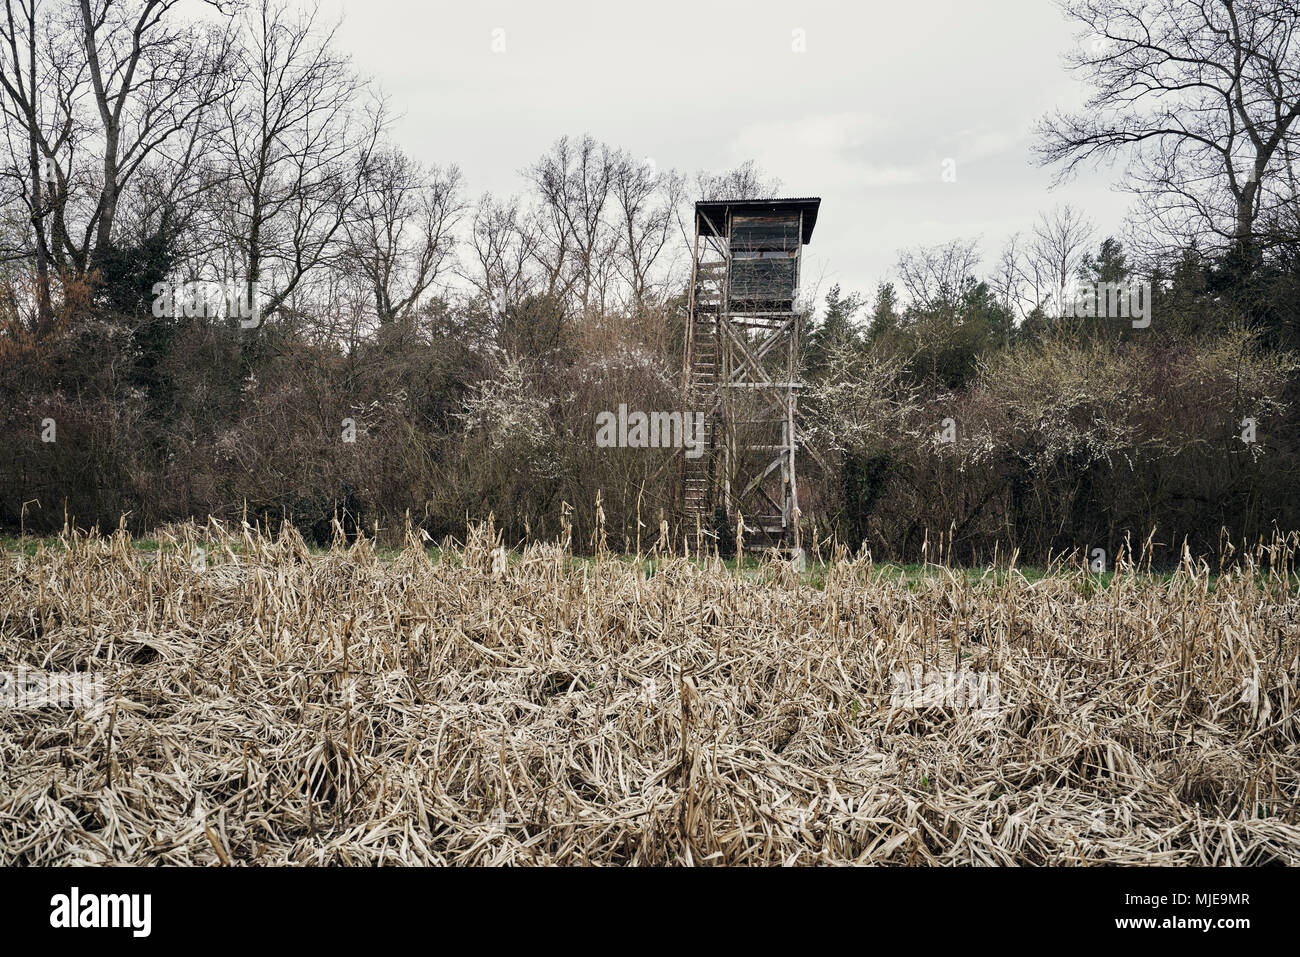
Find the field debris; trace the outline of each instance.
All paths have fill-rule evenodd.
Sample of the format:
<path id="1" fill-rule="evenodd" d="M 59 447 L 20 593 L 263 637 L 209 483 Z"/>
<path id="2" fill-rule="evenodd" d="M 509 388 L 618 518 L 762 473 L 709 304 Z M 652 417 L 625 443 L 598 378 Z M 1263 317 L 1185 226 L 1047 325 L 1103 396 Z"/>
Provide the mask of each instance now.
<path id="1" fill-rule="evenodd" d="M 1300 605 L 1292 539 L 1263 546 L 1220 574 L 1190 559 L 1166 578 L 1124 564 L 1108 580 L 1068 566 L 1034 582 L 1004 569 L 980 582 L 940 569 L 910 581 L 884 575 L 867 559 L 838 554 L 816 582 L 773 559 L 756 575 L 673 555 L 576 559 L 557 545 L 535 544 L 508 555 L 485 525 L 431 557 L 415 534 L 395 560 L 382 559 L 367 538 L 314 554 L 288 525 L 272 537 L 246 525 L 229 531 L 215 521 L 163 529 L 158 552 L 142 558 L 122 529 L 108 536 L 67 531 L 58 546 L 0 556 L 0 672 L 94 674 L 103 700 L 38 706 L 31 693 L 0 707 L 0 864 L 364 865 L 501 864 L 1290 865 L 1300 860 Z"/>

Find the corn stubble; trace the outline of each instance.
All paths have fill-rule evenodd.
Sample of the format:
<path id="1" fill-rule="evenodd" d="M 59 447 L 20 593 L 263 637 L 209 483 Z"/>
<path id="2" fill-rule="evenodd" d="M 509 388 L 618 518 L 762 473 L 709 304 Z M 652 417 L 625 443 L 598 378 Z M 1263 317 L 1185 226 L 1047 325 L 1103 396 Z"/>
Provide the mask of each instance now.
<path id="1" fill-rule="evenodd" d="M 556 545 L 532 545 L 505 563 L 488 526 L 433 561 L 413 536 L 398 559 L 382 561 L 368 540 L 313 555 L 291 528 L 274 537 L 212 523 L 164 529 L 159 552 L 143 559 L 121 530 L 107 537 L 66 532 L 60 546 L 4 556 L 0 576 L 0 667 L 102 672 L 109 694 L 101 707 L 0 710 L 0 863 L 341 864 L 1289 864 L 1300 858 L 1300 750 L 1296 712 L 1300 611 L 1294 577 L 1295 537 L 1261 546 L 1219 577 L 1190 559 L 1167 581 L 1124 564 L 1109 582 L 1063 564 L 1036 582 L 1004 569 L 978 583 L 938 568 L 909 583 L 861 558 L 836 555 L 816 588 L 775 558 L 754 574 L 669 555 L 577 561 Z M 997 673 L 1001 705 L 994 711 L 898 702 L 893 675 L 913 667 Z"/>

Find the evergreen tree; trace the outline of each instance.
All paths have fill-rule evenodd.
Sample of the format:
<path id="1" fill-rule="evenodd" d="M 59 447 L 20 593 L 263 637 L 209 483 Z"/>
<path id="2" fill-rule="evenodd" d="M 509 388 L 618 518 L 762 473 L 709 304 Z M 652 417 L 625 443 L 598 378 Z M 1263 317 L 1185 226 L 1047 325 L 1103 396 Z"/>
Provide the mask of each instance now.
<path id="1" fill-rule="evenodd" d="M 805 367 L 810 375 L 815 377 L 824 373 L 834 352 L 844 348 L 855 348 L 861 346 L 861 337 L 854 318 L 863 305 L 861 297 L 856 294 L 843 295 L 837 283 L 829 291 L 826 298 L 825 314 L 809 333 L 804 355 Z"/>
<path id="2" fill-rule="evenodd" d="M 894 284 L 882 281 L 877 287 L 874 303 L 867 334 L 868 342 L 872 343 L 898 329 L 900 322 L 897 306 L 897 296 Z"/>

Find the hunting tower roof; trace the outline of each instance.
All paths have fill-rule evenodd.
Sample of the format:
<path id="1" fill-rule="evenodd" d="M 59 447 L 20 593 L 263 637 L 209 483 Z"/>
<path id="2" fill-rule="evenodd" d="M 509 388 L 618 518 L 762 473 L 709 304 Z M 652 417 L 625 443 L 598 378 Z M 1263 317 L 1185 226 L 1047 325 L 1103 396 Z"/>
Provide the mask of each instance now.
<path id="1" fill-rule="evenodd" d="M 801 242 L 805 245 L 809 243 L 817 219 L 820 197 L 803 197 L 799 198 L 779 198 L 732 200 L 704 200 L 696 202 L 696 229 L 703 236 L 718 236 L 725 227 L 728 211 L 743 216 L 759 216 L 803 213 Z"/>

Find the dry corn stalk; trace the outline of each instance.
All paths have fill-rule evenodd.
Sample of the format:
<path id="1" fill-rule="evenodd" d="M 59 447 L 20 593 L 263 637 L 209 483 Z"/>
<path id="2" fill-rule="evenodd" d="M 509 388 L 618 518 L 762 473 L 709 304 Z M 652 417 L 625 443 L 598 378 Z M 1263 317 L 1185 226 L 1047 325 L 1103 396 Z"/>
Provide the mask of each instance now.
<path id="1" fill-rule="evenodd" d="M 68 530 L 59 546 L 0 558 L 0 671 L 92 672 L 106 679 L 107 699 L 81 707 L 0 707 L 0 864 L 137 863 L 216 864 L 540 863 L 1293 864 L 1300 855 L 1300 731 L 1296 716 L 1300 622 L 1293 537 L 1258 546 L 1216 577 L 1189 556 L 1167 580 L 1149 575 L 1129 555 L 1105 585 L 1066 557 L 1041 581 L 991 569 L 980 581 L 940 571 L 909 581 L 839 549 L 809 575 L 776 560 L 735 575 L 714 558 L 687 562 L 657 547 L 655 563 L 575 560 L 562 546 L 532 543 L 509 564 L 491 525 L 470 528 L 464 545 L 432 559 L 409 528 L 405 553 L 384 562 L 366 537 L 314 555 L 290 527 L 273 538 L 247 525 L 230 531 L 215 521 L 163 530 L 158 551 L 141 555 L 121 528 L 107 538 Z M 997 676 L 995 708 L 973 708 L 953 697 L 952 675 Z M 898 696 L 899 674 L 941 675 L 938 697 Z"/>

